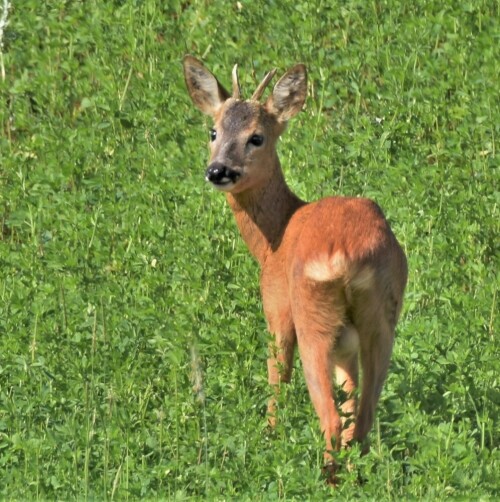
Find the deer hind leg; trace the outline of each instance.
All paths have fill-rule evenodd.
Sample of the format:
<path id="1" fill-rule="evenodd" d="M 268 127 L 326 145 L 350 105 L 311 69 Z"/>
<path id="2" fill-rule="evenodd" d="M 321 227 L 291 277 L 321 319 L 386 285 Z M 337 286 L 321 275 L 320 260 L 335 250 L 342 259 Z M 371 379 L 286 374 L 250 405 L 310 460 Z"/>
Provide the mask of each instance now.
<path id="1" fill-rule="evenodd" d="M 342 421 L 335 404 L 332 381 L 336 340 L 342 331 L 345 308 L 345 300 L 342 287 L 337 283 L 323 283 L 307 281 L 294 285 L 294 296 L 293 311 L 300 356 L 311 400 L 319 418 L 321 429 L 325 437 L 326 446 L 325 459 L 328 463 L 332 460 L 331 451 L 340 449 L 341 442 Z"/>
<path id="2" fill-rule="evenodd" d="M 387 373 L 390 362 L 394 338 L 394 329 L 384 320 L 379 320 L 370 326 L 366 326 L 360 329 L 361 362 L 363 373 L 362 389 L 359 408 L 354 431 L 354 439 L 361 443 L 365 452 L 370 448 L 366 438 L 373 424 L 376 408 Z"/>

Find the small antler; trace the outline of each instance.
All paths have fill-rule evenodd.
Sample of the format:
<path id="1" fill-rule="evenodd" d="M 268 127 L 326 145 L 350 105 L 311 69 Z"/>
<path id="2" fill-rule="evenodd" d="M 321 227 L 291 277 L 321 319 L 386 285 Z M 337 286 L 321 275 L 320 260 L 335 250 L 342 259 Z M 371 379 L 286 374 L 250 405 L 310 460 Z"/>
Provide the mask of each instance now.
<path id="1" fill-rule="evenodd" d="M 239 65 L 235 64 L 232 71 L 233 94 L 233 98 L 238 99 L 240 99 L 241 94 L 241 90 L 238 77 L 237 70 L 238 66 Z"/>
<path id="2" fill-rule="evenodd" d="M 261 97 L 265 90 L 267 86 L 274 76 L 277 70 L 275 69 L 274 69 L 269 72 L 266 75 L 253 94 L 251 100 L 253 100 L 258 101 Z"/>

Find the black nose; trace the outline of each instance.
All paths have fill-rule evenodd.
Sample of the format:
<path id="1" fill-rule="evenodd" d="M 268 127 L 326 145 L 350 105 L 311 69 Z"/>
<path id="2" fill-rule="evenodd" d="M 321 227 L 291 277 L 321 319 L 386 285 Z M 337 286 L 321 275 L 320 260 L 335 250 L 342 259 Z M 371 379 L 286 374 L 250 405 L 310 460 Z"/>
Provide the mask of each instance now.
<path id="1" fill-rule="evenodd" d="M 213 162 L 207 169 L 205 176 L 207 181 L 217 185 L 226 184 L 230 182 L 235 182 L 240 175 L 238 172 L 230 168 L 219 162 Z"/>

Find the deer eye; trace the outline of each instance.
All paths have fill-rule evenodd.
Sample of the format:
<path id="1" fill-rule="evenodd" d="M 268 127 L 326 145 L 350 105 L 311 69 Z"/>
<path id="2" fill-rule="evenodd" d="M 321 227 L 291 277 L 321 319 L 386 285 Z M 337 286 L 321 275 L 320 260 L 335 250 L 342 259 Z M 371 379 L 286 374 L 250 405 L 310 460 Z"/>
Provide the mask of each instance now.
<path id="1" fill-rule="evenodd" d="M 262 145 L 264 142 L 264 138 L 262 135 L 254 134 L 256 135 L 252 135 L 248 141 L 248 143 L 258 147 L 258 146 L 262 146 Z"/>
<path id="2" fill-rule="evenodd" d="M 215 129 L 211 129 L 210 132 L 210 139 L 212 142 L 216 140 L 217 136 L 217 133 Z"/>

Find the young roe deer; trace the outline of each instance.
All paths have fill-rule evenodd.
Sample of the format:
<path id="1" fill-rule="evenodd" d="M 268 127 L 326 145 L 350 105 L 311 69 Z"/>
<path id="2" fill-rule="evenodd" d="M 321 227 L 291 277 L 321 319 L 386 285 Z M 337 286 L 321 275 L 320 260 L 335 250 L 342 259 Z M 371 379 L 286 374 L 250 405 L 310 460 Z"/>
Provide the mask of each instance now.
<path id="1" fill-rule="evenodd" d="M 333 460 L 329 452 L 356 439 L 367 447 L 366 438 L 373 423 L 375 410 L 387 372 L 407 277 L 406 258 L 379 206 L 369 199 L 335 196 L 307 204 L 291 192 L 285 181 L 276 150 L 276 144 L 288 121 L 302 109 L 307 93 L 306 66 L 298 64 L 285 73 L 263 105 L 259 100 L 276 71 L 269 71 L 249 101 L 242 99 L 235 65 L 233 72 L 233 92 L 232 97 L 204 65 L 192 56 L 185 56 L 184 73 L 189 93 L 195 105 L 215 120 L 211 135 L 211 155 L 205 178 L 218 190 L 225 192 L 241 234 L 250 251 L 260 264 L 263 305 L 269 329 L 276 339 L 270 348 L 268 364 L 269 383 L 278 391 L 279 383 L 290 381 L 295 347 L 297 343 L 311 399 L 318 415 L 326 443 L 325 460 Z M 335 404 L 332 381 L 334 368 L 337 382 L 348 396 L 339 413 Z M 363 372 L 359 407 L 357 402 L 358 358 Z M 271 398 L 268 407 L 270 424 L 274 426 L 275 398 Z"/>

